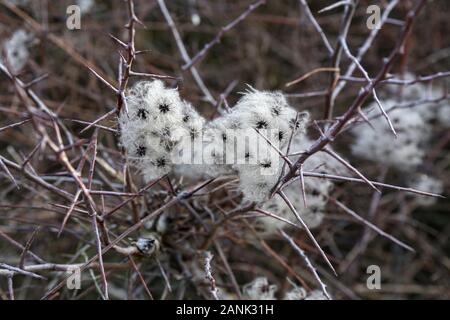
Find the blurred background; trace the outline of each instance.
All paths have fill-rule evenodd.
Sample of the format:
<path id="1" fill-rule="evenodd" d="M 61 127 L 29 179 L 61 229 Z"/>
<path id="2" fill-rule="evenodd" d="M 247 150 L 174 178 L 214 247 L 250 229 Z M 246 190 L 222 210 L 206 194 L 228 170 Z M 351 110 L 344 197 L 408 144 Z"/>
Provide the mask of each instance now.
<path id="1" fill-rule="evenodd" d="M 432 137 L 424 148 L 424 161 L 412 171 L 402 171 L 374 160 L 356 156 L 351 151 L 356 138 L 350 131 L 342 133 L 331 145 L 371 180 L 402 186 L 419 171 L 441 181 L 440 193 L 446 196 L 424 206 L 402 191 L 385 189 L 379 198 L 364 184 L 337 182 L 332 195 L 381 228 L 414 248 L 416 252 L 409 252 L 358 223 L 329 203 L 324 221 L 314 234 L 337 269 L 338 278 L 331 273 L 304 233 L 296 233 L 295 237 L 313 261 L 334 299 L 448 299 L 450 291 L 450 203 L 448 199 L 450 187 L 450 132 L 448 126 L 429 122 Z M 80 132 L 87 125 L 115 108 L 118 100 L 113 92 L 88 70 L 86 63 L 113 85 L 117 84 L 120 46 L 110 35 L 127 42 L 129 34 L 125 26 L 128 20 L 127 2 L 123 1 L 77 1 L 81 9 L 81 29 L 68 30 L 66 8 L 76 0 L 51 1 L 47 0 L 15 1 L 0 0 L 0 43 L 5 56 L 8 42 L 18 30 L 22 30 L 27 54 L 16 74 L 25 84 L 43 75 L 48 77 L 32 85 L 33 90 L 59 118 L 80 144 L 86 146 L 94 134 L 94 128 Z M 230 30 L 195 64 L 203 83 L 217 102 L 222 94 L 231 107 L 248 84 L 257 89 L 284 91 L 294 109 L 310 111 L 312 119 L 323 120 L 326 109 L 326 94 L 332 79 L 330 72 L 318 72 L 287 88 L 287 83 L 319 68 L 332 67 L 332 60 L 320 36 L 309 19 L 300 0 L 266 0 Z M 20 187 L 18 191 L 5 170 L 0 170 L 0 263 L 17 266 L 27 243 L 38 226 L 29 249 L 44 261 L 63 264 L 84 262 L 96 252 L 90 223 L 83 220 L 84 209 L 80 205 L 77 219 L 68 222 L 65 233 L 57 234 L 70 201 L 61 199 L 28 179 L 18 171 L 9 168 Z M 215 256 L 225 255 L 228 261 L 223 265 L 215 257 L 215 279 L 224 292 L 232 292 L 234 287 L 228 273 L 230 268 L 239 287 L 262 275 L 279 288 L 275 296 L 280 299 L 299 276 L 312 288 L 319 287 L 304 263 L 280 236 L 256 242 L 248 240 L 237 222 L 230 222 L 219 236 L 223 251 L 213 252 Z M 207 119 L 217 115 L 215 104 L 208 102 L 190 71 L 181 69 L 185 62 L 157 1 L 135 0 L 135 12 L 142 24 L 136 24 L 136 50 L 149 50 L 138 54 L 132 69 L 136 72 L 173 76 L 165 83 L 180 90 L 181 96 L 192 103 Z M 208 298 L 207 287 L 203 280 L 196 280 L 194 262 L 201 240 L 189 233 L 199 229 L 184 208 L 174 208 L 170 213 L 179 219 L 174 230 L 176 241 L 170 238 L 162 240 L 167 248 L 159 265 L 136 261 L 154 298 Z M 450 2 L 445 0 L 428 1 L 416 20 L 403 52 L 391 71 L 399 79 L 410 79 L 450 71 Z M 172 0 L 165 3 L 191 59 L 228 24 L 245 12 L 253 1 Z M 27 112 L 10 79 L 1 71 L 0 76 L 0 129 L 0 156 L 21 163 L 39 143 L 31 123 L 5 128 L 28 118 Z M 98 129 L 98 153 L 104 163 L 95 173 L 96 189 L 123 190 L 123 157 L 117 143 L 117 121 L 113 114 L 98 123 L 103 127 Z M 362 64 L 370 76 L 376 75 L 398 39 L 406 13 L 415 5 L 416 1 L 404 0 L 398 2 L 362 59 Z M 49 148 L 36 152 L 31 161 L 34 172 L 47 182 L 73 194 L 77 190 Z M 138 276 L 132 267 L 114 269 L 107 271 L 112 298 L 148 298 Z M 16 298 L 28 299 L 39 298 L 65 277 L 64 272 L 44 271 L 45 281 L 23 276 L 13 276 Z M 307 1 L 311 11 L 334 48 L 340 33 L 344 10 L 343 6 L 317 13 L 336 1 Z M 360 1 L 357 6 L 348 31 L 347 43 L 354 55 L 372 32 L 366 26 L 368 5 L 377 4 L 384 11 L 391 1 Z M 419 83 L 418 95 L 409 96 L 396 86 L 381 85 L 378 92 L 382 98 L 413 103 L 427 98 L 430 88 L 445 96 L 448 89 L 448 76 Z M 96 272 L 83 278 L 83 290 L 63 290 L 58 298 L 76 299 L 99 298 L 100 275 Z M 351 105 L 362 86 L 361 82 L 349 81 L 336 99 L 333 117 L 339 116 Z M 115 235 L 132 225 L 131 206 L 124 206 L 108 226 Z M 164 196 L 156 193 L 134 203 L 141 216 L 158 207 Z M 372 264 L 381 268 L 381 290 L 371 290 L 366 287 L 367 269 Z M 111 210 L 124 199 L 120 197 L 95 197 L 96 201 Z M 8 299 L 8 277 L 0 276 L 0 299 Z M 190 252 L 179 251 L 172 243 L 181 239 L 193 245 Z M 121 263 L 123 258 L 109 252 L 104 259 L 109 263 Z M 68 152 L 76 165 L 82 152 L 75 147 Z M 161 264 L 173 287 L 170 293 L 161 272 Z M 133 175 L 135 190 L 144 187 L 140 177 Z M 340 66 L 344 72 L 351 62 L 344 54 Z M 440 108 L 450 108 L 448 96 L 439 101 Z M 310 129 L 310 138 L 318 138 L 317 130 Z M 25 254 L 26 264 L 34 264 L 33 258 Z M 143 78 L 131 77 L 129 85 Z M 363 78 L 357 69 L 353 76 Z M 369 98 L 363 107 L 373 103 Z"/>

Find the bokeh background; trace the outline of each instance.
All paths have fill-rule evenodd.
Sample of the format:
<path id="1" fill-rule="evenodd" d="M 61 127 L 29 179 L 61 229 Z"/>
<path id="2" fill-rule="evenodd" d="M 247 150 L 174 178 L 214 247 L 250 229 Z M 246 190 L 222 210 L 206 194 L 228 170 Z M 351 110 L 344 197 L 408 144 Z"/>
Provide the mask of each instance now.
<path id="1" fill-rule="evenodd" d="M 417 252 L 411 253 L 370 231 L 330 204 L 325 220 L 315 234 L 337 269 L 339 277 L 333 276 L 304 234 L 300 232 L 294 236 L 313 260 L 334 299 L 448 299 L 450 290 L 450 203 L 448 199 L 438 199 L 432 206 L 420 207 L 402 191 L 384 190 L 372 222 L 411 245 Z M 25 65 L 18 76 L 25 83 L 47 73 L 47 78 L 33 85 L 33 89 L 60 118 L 76 139 L 92 139 L 93 129 L 79 133 L 86 125 L 113 109 L 116 104 L 116 96 L 84 66 L 79 57 L 85 59 L 111 83 L 116 83 L 119 59 L 118 46 L 109 35 L 126 40 L 127 7 L 123 0 L 95 1 L 92 7 L 82 13 L 80 30 L 68 30 L 66 26 L 66 7 L 75 1 L 32 0 L 18 5 L 21 17 L 0 3 L 0 43 L 4 43 L 16 30 L 23 29 L 34 36 Z M 230 107 L 236 102 L 248 84 L 258 89 L 280 90 L 286 93 L 292 106 L 298 110 L 308 110 L 314 119 L 322 119 L 325 111 L 325 95 L 305 97 L 303 93 L 327 91 L 331 75 L 326 72 L 316 74 L 287 89 L 286 83 L 317 68 L 330 66 L 330 59 L 321 39 L 296 0 L 267 1 L 221 38 L 196 65 L 205 85 L 217 100 L 225 91 Z M 45 260 L 60 264 L 81 262 L 96 253 L 89 221 L 83 221 L 83 210 L 76 213 L 82 217 L 69 222 L 64 233 L 57 238 L 59 227 L 70 202 L 62 200 L 31 182 L 17 171 L 12 171 L 20 186 L 18 191 L 4 171 L 0 169 L 0 264 L 17 265 L 23 250 L 12 242 L 25 245 L 36 227 L 40 227 L 30 249 Z M 302 261 L 280 237 L 267 240 L 265 245 L 239 237 L 247 232 L 235 221 L 225 226 L 218 239 L 240 286 L 262 275 L 278 286 L 277 297 L 281 298 L 297 274 L 313 289 L 318 286 Z M 189 71 L 182 71 L 183 61 L 169 27 L 156 0 L 134 0 L 136 14 L 143 24 L 136 27 L 136 49 L 149 51 L 138 56 L 133 67 L 134 71 L 174 76 L 179 79 L 166 81 L 169 86 L 179 87 L 182 97 L 195 105 L 206 118 L 216 115 L 214 107 L 206 101 Z M 169 212 L 177 217 L 176 225 L 164 241 L 166 248 L 161 262 L 169 277 L 174 291 L 169 293 L 157 264 L 138 261 L 140 269 L 154 298 L 208 298 L 208 284 L 196 279 L 191 267 L 196 258 L 200 234 L 204 231 L 193 222 L 186 209 L 176 207 Z M 445 0 L 429 1 L 416 20 L 404 52 L 392 70 L 399 78 L 407 74 L 429 75 L 450 70 L 450 2 Z M 191 58 L 226 25 L 246 10 L 251 1 L 171 0 L 166 3 Z M 113 115 L 100 123 L 113 130 L 98 130 L 98 154 L 106 163 L 95 172 L 98 188 L 121 190 L 121 177 L 124 161 L 117 143 L 117 123 Z M 401 20 L 416 1 L 405 0 L 399 2 L 361 62 L 371 76 L 376 74 L 398 38 Z M 420 169 L 443 181 L 443 195 L 450 195 L 450 133 L 448 128 L 435 126 L 427 157 Z M 354 139 L 351 134 L 343 133 L 332 146 L 373 180 L 383 179 L 386 183 L 401 185 L 413 172 L 400 172 L 376 162 L 355 158 L 350 151 Z M 0 156 L 19 162 L 34 149 L 38 140 L 30 123 L 0 131 Z M 73 183 L 50 151 L 41 149 L 31 160 L 35 172 L 49 182 L 71 193 L 76 192 Z M 137 275 L 131 267 L 107 270 L 112 298 L 148 298 Z M 0 128 L 27 118 L 26 111 L 9 79 L 0 73 Z M 363 184 L 337 183 L 334 196 L 366 218 L 374 195 L 372 190 Z M 45 271 L 46 281 L 14 276 L 15 298 L 29 299 L 39 298 L 64 277 L 64 272 Z M 360 0 L 346 39 L 354 53 L 371 32 L 366 25 L 368 4 L 377 4 L 384 8 L 388 1 L 366 1 Z M 342 7 L 318 14 L 320 10 L 334 1 L 307 1 L 314 15 L 332 44 L 336 43 L 343 12 Z M 83 290 L 64 290 L 55 298 L 72 299 L 98 298 L 99 273 L 83 277 Z M 336 100 L 335 117 L 345 111 L 357 95 L 362 83 L 349 82 Z M 124 206 L 110 223 L 110 230 L 116 234 L 132 225 L 131 206 Z M 159 206 L 165 195 L 155 194 L 133 202 L 142 216 Z M 380 266 L 382 273 L 382 290 L 370 290 L 366 287 L 367 267 L 373 264 Z M 215 257 L 215 273 L 219 287 L 233 291 L 227 268 Z M 95 197 L 107 208 L 113 208 L 124 199 Z M 8 299 L 8 281 L 0 275 L 0 299 Z M 450 81 L 445 77 L 431 82 L 444 93 Z M 182 238 L 193 247 L 185 252 L 171 242 Z M 120 263 L 124 257 L 109 252 L 104 259 L 111 263 Z M 74 161 L 82 154 L 77 148 L 69 151 Z M 133 176 L 136 190 L 143 186 L 139 176 Z M 351 61 L 344 56 L 341 64 L 344 71 Z M 25 263 L 34 264 L 33 258 L 27 257 Z M 314 130 L 310 130 L 311 137 L 318 137 Z M 130 79 L 130 86 L 140 77 Z M 273 251 L 281 260 L 274 259 Z"/>

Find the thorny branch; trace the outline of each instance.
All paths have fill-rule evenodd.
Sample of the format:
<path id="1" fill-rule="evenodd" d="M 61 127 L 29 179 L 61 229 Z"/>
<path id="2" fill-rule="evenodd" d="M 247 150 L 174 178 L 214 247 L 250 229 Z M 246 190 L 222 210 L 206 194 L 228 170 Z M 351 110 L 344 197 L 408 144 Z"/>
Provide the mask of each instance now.
<path id="1" fill-rule="evenodd" d="M 385 175 L 378 181 L 369 178 L 373 172 L 365 167 L 361 170 L 328 147 L 338 136 L 360 124 L 384 115 L 394 133 L 396 129 L 387 116 L 395 109 L 449 101 L 448 90 L 440 96 L 401 102 L 385 110 L 377 94 L 383 86 L 392 85 L 404 88 L 418 84 L 430 84 L 450 77 L 450 71 L 426 71 L 428 75 L 405 79 L 389 74 L 398 61 L 403 65 L 413 24 L 427 1 L 419 0 L 409 10 L 404 21 L 390 19 L 392 13 L 400 7 L 409 8 L 397 0 L 387 1 L 379 25 L 401 28 L 394 48 L 386 59 L 376 61 L 381 66 L 374 77 L 370 49 L 383 34 L 382 28 L 372 29 L 355 52 L 350 30 L 359 8 L 359 0 L 339 1 L 315 13 L 316 3 L 299 0 L 297 6 L 307 18 L 327 55 L 326 67 L 310 67 L 310 60 L 301 71 L 290 71 L 286 78 L 275 80 L 281 84 L 307 86 L 311 76 L 319 78 L 322 72 L 332 72 L 324 90 L 312 90 L 286 94 L 287 98 L 306 99 L 325 98 L 325 117 L 313 122 L 320 136 L 305 152 L 283 154 L 267 137 L 263 137 L 284 161 L 283 173 L 271 192 L 280 197 L 295 218 L 245 202 L 235 188 L 238 182 L 235 176 L 206 180 L 195 185 L 188 179 L 166 175 L 140 186 L 114 139 L 118 131 L 113 116 L 127 110 L 126 95 L 129 87 L 137 77 L 167 80 L 179 79 L 165 74 L 188 71 L 213 112 L 207 112 L 209 118 L 231 110 L 228 101 L 244 79 L 257 82 L 266 69 L 274 74 L 279 72 L 271 63 L 274 56 L 290 66 L 302 67 L 289 44 L 265 34 L 248 31 L 258 50 L 254 49 L 252 43 L 235 41 L 238 49 L 224 49 L 224 61 L 242 59 L 241 64 L 226 67 L 233 71 L 232 79 L 226 77 L 227 72 L 202 69 L 202 78 L 197 68 L 202 58 L 216 59 L 211 49 L 219 43 L 226 47 L 225 38 L 239 39 L 244 20 L 262 30 L 265 23 L 270 27 L 286 26 L 286 31 L 298 26 L 298 20 L 272 14 L 271 7 L 279 5 L 263 0 L 254 1 L 243 11 L 240 7 L 216 27 L 209 29 L 205 26 L 197 36 L 177 13 L 176 4 L 157 1 L 160 22 L 146 20 L 155 4 L 126 0 L 120 8 L 126 21 L 124 34 L 109 36 L 118 47 L 119 61 L 116 77 L 106 58 L 95 55 L 96 46 L 78 47 L 65 34 L 57 35 L 56 28 L 49 28 L 47 8 L 41 9 L 42 16 L 35 17 L 31 9 L 1 1 L 11 15 L 0 14 L 2 21 L 18 20 L 37 33 L 42 43 L 42 58 L 28 61 L 27 72 L 13 73 L 8 59 L 0 58 L 0 71 L 5 76 L 7 89 L 0 99 L 1 125 L 1 145 L 0 174 L 2 185 L 0 210 L 8 212 L 0 218 L 0 239 L 12 256 L 0 256 L 0 275 L 6 279 L 6 290 L 0 289 L 0 296 L 11 300 L 26 296 L 22 279 L 43 285 L 42 300 L 69 296 L 65 287 L 68 270 L 89 270 L 91 286 L 73 295 L 78 298 L 94 293 L 104 298 L 143 297 L 153 299 L 204 297 L 217 299 L 231 289 L 237 298 L 246 298 L 241 291 L 242 279 L 261 274 L 273 279 L 282 273 L 292 276 L 307 289 L 310 281 L 304 281 L 301 267 L 290 263 L 297 252 L 327 298 L 340 294 L 344 297 L 359 298 L 360 288 L 345 281 L 348 275 L 345 271 L 361 258 L 375 232 L 409 251 L 426 252 L 448 271 L 448 262 L 441 259 L 441 252 L 423 239 L 429 234 L 436 234 L 437 242 L 446 242 L 446 236 L 417 220 L 408 218 L 413 206 L 404 199 L 410 194 L 444 198 L 438 194 L 384 182 Z M 336 182 L 339 186 L 326 201 L 364 226 L 364 232 L 359 243 L 345 256 L 334 234 L 342 234 L 344 223 L 312 233 L 301 216 L 302 210 L 308 210 L 306 183 L 310 179 L 324 179 Z M 47 69 L 45 51 L 53 47 L 101 81 L 65 82 Z M 304 163 L 317 152 L 327 154 L 353 173 L 355 177 L 305 170 Z M 282 230 L 268 239 L 260 237 L 252 221 L 261 217 L 273 219 L 293 228 L 292 237 Z M 161 251 L 150 258 L 144 258 L 137 239 L 148 239 L 148 231 L 162 234 Z M 363 87 L 342 115 L 334 117 L 337 98 L 349 84 Z M 137 59 L 144 52 L 137 49 L 142 39 L 135 33 L 141 18 L 149 27 L 142 36 L 155 41 L 151 51 L 153 61 Z M 170 30 L 183 65 L 166 53 L 160 38 L 153 35 L 161 29 Z M 374 190 L 369 210 L 352 205 L 356 200 L 344 191 L 353 187 L 360 192 Z M 62 99 L 52 91 L 52 85 L 60 91 L 64 84 L 79 96 L 90 96 L 85 108 L 75 109 L 71 91 Z M 298 183 L 304 203 L 304 207 L 295 207 L 284 191 L 292 183 Z M 438 153 L 450 142 L 449 134 L 444 134 L 429 156 L 439 159 L 441 168 L 449 164 Z M 199 252 L 204 254 L 203 281 L 196 280 L 193 259 Z M 379 105 L 380 113 L 365 117 L 364 102 L 372 95 Z M 339 276 L 335 277 L 307 255 L 319 253 L 336 276 L 333 265 L 338 266 Z M 402 234 L 397 239 L 385 229 L 392 221 L 402 224 Z M 67 239 L 71 249 L 54 257 L 53 239 L 63 248 Z M 199 49 L 190 43 L 192 37 L 200 37 L 207 33 Z M 89 29 L 106 28 L 101 21 L 89 24 Z M 344 215 L 331 215 L 325 219 L 347 221 Z M 275 86 L 269 76 L 259 86 Z M 31 203 L 24 205 L 14 203 L 22 197 Z M 191 59 L 186 47 L 198 49 Z M 215 12 L 209 4 L 200 13 Z M 343 73 L 343 55 L 350 61 Z M 416 230 L 425 229 L 413 242 Z M 48 253 L 42 250 L 42 242 L 49 246 Z M 71 119 L 71 111 L 83 119 Z M 208 87 L 221 94 L 215 98 Z M 105 96 L 98 93 L 105 88 L 109 90 Z M 432 295 L 439 296 L 442 292 L 436 289 Z M 189 12 L 197 10 L 190 2 Z M 188 290 L 193 286 L 197 289 L 195 294 Z M 266 60 L 259 60 L 259 50 Z M 94 109 L 99 113 L 83 114 Z M 347 102 L 352 97 L 345 91 Z M 292 82 L 296 74 L 304 74 Z M 145 72 L 136 69 L 145 65 Z M 406 286 L 402 290 L 417 290 Z M 112 109 L 105 105 L 115 103 Z M 32 146 L 27 150 L 21 144 Z M 370 188 L 357 188 L 361 184 Z M 336 39 L 329 32 L 332 28 Z"/>

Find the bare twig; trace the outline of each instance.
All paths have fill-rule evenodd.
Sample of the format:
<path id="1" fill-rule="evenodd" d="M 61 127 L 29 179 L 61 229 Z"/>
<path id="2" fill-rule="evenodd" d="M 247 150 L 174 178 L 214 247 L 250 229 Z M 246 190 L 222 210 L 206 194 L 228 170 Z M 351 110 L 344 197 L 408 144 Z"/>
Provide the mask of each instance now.
<path id="1" fill-rule="evenodd" d="M 164 0 L 158 0 L 159 6 L 171 30 L 176 42 L 178 48 L 183 59 L 186 64 L 189 64 L 191 61 L 180 35 L 172 18 L 168 10 Z M 209 91 L 205 85 L 198 72 L 196 68 L 192 66 L 190 69 L 190 71 L 195 81 L 209 103 L 213 105 L 213 106 L 217 104 L 216 100 L 214 98 Z"/>
<path id="2" fill-rule="evenodd" d="M 324 72 L 339 72 L 339 69 L 335 68 L 329 68 L 323 67 L 325 68 L 317 68 L 296 79 L 289 82 L 284 85 L 287 87 L 289 87 L 300 82 L 317 73 Z"/>
<path id="3" fill-rule="evenodd" d="M 24 264 L 27 253 L 31 246 L 37 234 L 41 228 L 39 225 L 33 232 L 25 245 L 25 246 L 20 257 L 19 264 L 19 268 L 22 269 L 24 268 Z"/>
<path id="4" fill-rule="evenodd" d="M 231 22 L 225 26 L 221 28 L 221 30 L 217 34 L 214 39 L 205 45 L 190 61 L 185 63 L 182 67 L 183 70 L 186 70 L 190 68 L 206 55 L 206 54 L 212 47 L 220 42 L 225 33 L 229 31 L 237 25 L 242 21 L 253 11 L 257 9 L 261 5 L 265 4 L 266 0 L 258 0 L 250 5 L 244 12 Z"/>
<path id="5" fill-rule="evenodd" d="M 415 252 L 415 250 L 411 247 L 405 244 L 401 241 L 392 236 L 393 235 L 388 234 L 359 215 L 352 210 L 347 207 L 343 204 L 335 199 L 331 198 L 329 199 L 345 212 L 349 214 L 353 217 L 381 235 L 387 238 L 402 247 L 410 251 Z"/>
<path id="6" fill-rule="evenodd" d="M 295 208 L 287 197 L 284 193 L 284 192 L 280 190 L 277 192 L 280 196 L 285 202 L 296 217 L 297 219 L 305 230 L 308 236 L 314 244 L 328 265 L 335 275 L 337 275 L 335 270 L 333 266 L 324 252 L 318 243 L 306 224 L 300 216 Z"/>
<path id="7" fill-rule="evenodd" d="M 217 287 L 216 286 L 216 282 L 213 276 L 212 277 L 211 264 L 211 260 L 213 259 L 213 255 L 208 251 L 204 252 L 205 260 L 204 267 L 206 279 L 210 282 L 210 291 L 212 295 L 215 300 L 219 300 Z"/>
<path id="8" fill-rule="evenodd" d="M 282 179 L 282 184 L 288 181 L 295 176 L 296 172 L 304 161 L 312 155 L 322 149 L 340 133 L 343 128 L 354 116 L 358 111 L 368 96 L 379 82 L 382 81 L 387 73 L 391 68 L 399 54 L 404 50 L 404 44 L 411 31 L 413 21 L 421 10 L 425 3 L 425 0 L 420 0 L 416 6 L 408 12 L 406 19 L 405 24 L 401 33 L 399 40 L 389 56 L 385 61 L 380 71 L 374 80 L 366 85 L 356 98 L 352 104 L 342 116 L 332 125 L 328 128 L 324 135 L 319 138 L 303 155 L 298 158 L 293 167 Z"/>
<path id="9" fill-rule="evenodd" d="M 362 179 L 371 187 L 376 191 L 380 193 L 382 192 L 376 188 L 372 183 L 371 181 L 370 181 L 358 170 L 335 152 L 328 148 L 324 148 L 322 151 L 328 154 L 344 165 L 346 167 L 349 169 Z"/>
<path id="10" fill-rule="evenodd" d="M 312 24 L 321 37 L 322 40 L 330 56 L 332 55 L 334 51 L 325 34 L 319 24 L 314 17 L 306 1 L 307 0 L 299 0 L 299 5 L 303 8 L 305 13 Z"/>
<path id="11" fill-rule="evenodd" d="M 307 266 L 313 274 L 316 279 L 319 283 L 325 296 L 330 300 L 332 299 L 327 291 L 326 286 L 320 278 L 316 270 L 303 250 L 297 245 L 293 239 L 286 234 L 283 230 L 279 230 L 281 234 L 288 242 L 293 248 L 302 258 L 305 262 Z"/>
<path id="12" fill-rule="evenodd" d="M 389 16 L 392 11 L 397 5 L 399 1 L 397 0 L 391 0 L 384 11 L 380 19 L 379 28 L 375 28 L 371 31 L 369 35 L 363 44 L 358 50 L 356 57 L 356 61 L 360 62 L 364 56 L 371 46 L 376 37 L 379 33 L 383 26 L 386 22 Z M 336 99 L 336 98 L 345 86 L 347 84 L 344 82 L 340 82 L 336 87 L 332 95 L 332 100 Z M 355 61 L 352 61 L 345 74 L 341 79 L 345 76 L 346 78 L 352 75 L 356 68 Z"/>

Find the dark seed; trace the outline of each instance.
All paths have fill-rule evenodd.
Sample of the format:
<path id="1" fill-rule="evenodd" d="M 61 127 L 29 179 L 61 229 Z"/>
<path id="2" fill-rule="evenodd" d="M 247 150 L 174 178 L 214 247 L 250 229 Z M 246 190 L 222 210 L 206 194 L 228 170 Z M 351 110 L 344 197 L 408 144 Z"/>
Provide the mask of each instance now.
<path id="1" fill-rule="evenodd" d="M 169 143 L 167 143 L 164 147 L 167 152 L 171 152 L 173 150 L 174 146 L 173 144 Z"/>
<path id="2" fill-rule="evenodd" d="M 190 128 L 190 135 L 192 140 L 194 140 L 198 135 L 198 131 L 194 128 Z"/>
<path id="3" fill-rule="evenodd" d="M 145 156 L 146 152 L 146 147 L 144 146 L 138 146 L 137 151 L 136 149 L 136 154 L 141 157 L 144 156 Z"/>
<path id="4" fill-rule="evenodd" d="M 171 136 L 171 132 L 169 127 L 165 127 L 162 132 L 163 136 L 169 137 Z"/>
<path id="5" fill-rule="evenodd" d="M 168 104 L 160 104 L 159 107 L 160 112 L 162 113 L 166 113 L 170 111 L 170 108 Z"/>
<path id="6" fill-rule="evenodd" d="M 266 121 L 262 120 L 258 121 L 256 124 L 256 128 L 259 129 L 266 129 L 268 127 L 268 123 Z"/>
<path id="7" fill-rule="evenodd" d="M 297 119 L 292 119 L 289 121 L 291 128 L 293 128 L 298 129 L 299 127 L 299 122 L 295 120 Z"/>
<path id="8" fill-rule="evenodd" d="M 148 111 L 144 109 L 138 109 L 137 115 L 139 118 L 144 120 L 147 119 Z"/>
<path id="9" fill-rule="evenodd" d="M 164 167 L 166 164 L 166 159 L 164 158 L 159 158 L 158 160 L 157 158 L 156 166 L 159 167 Z"/>
<path id="10" fill-rule="evenodd" d="M 271 163 L 269 162 L 265 162 L 267 163 L 261 163 L 261 166 L 264 168 L 270 168 L 271 167 Z"/>
<path id="11" fill-rule="evenodd" d="M 434 125 L 437 123 L 437 118 L 433 117 L 434 118 L 430 118 L 427 122 L 429 123 L 427 124 Z"/>

